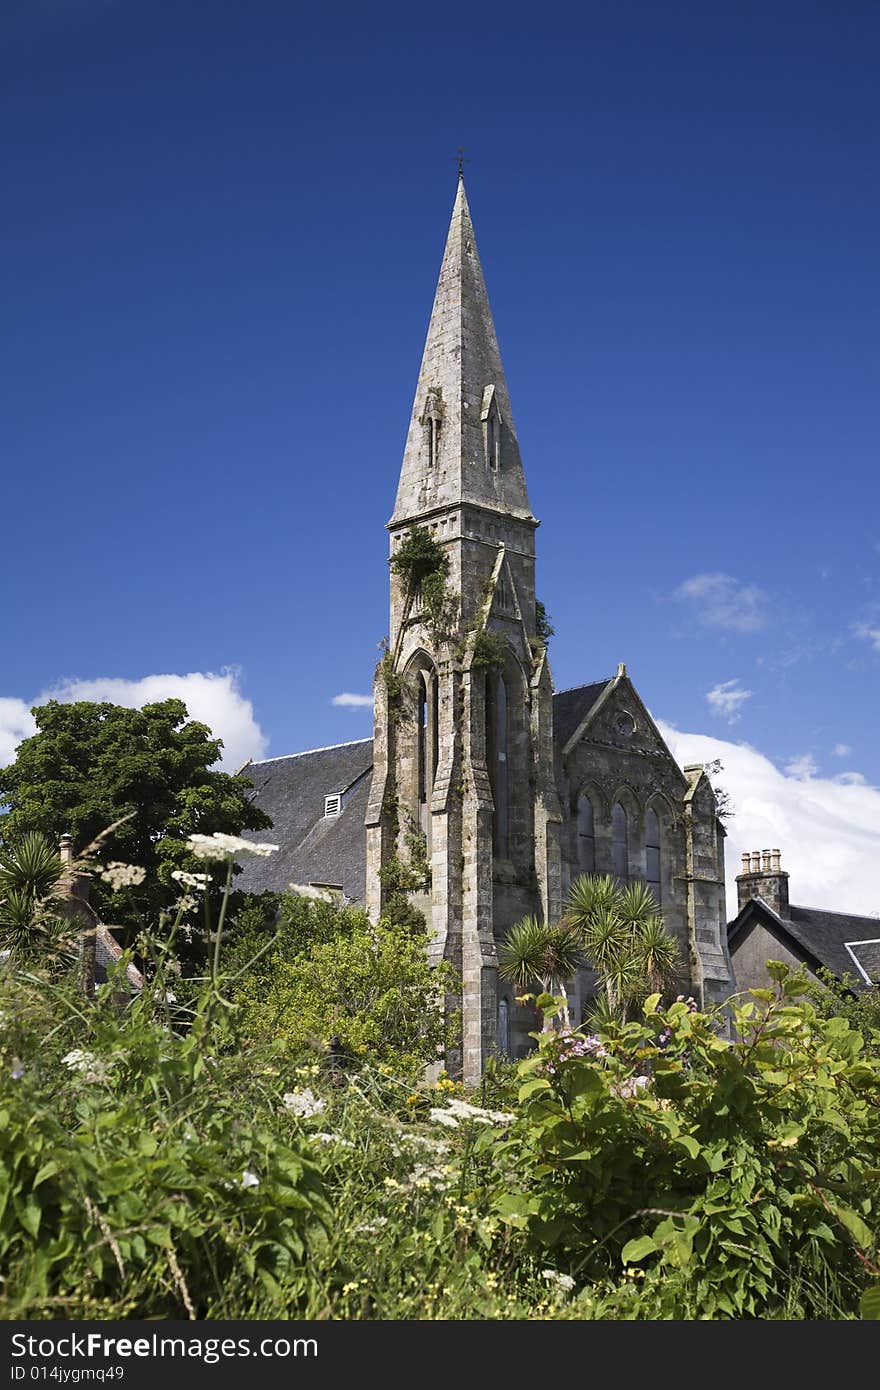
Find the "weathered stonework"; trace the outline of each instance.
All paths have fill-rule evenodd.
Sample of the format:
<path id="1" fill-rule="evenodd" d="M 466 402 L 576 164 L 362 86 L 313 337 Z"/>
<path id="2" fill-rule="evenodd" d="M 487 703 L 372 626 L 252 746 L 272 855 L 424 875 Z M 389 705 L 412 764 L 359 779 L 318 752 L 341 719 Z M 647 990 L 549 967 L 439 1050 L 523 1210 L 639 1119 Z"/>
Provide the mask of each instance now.
<path id="1" fill-rule="evenodd" d="M 526 913 L 558 921 L 571 879 L 585 870 L 584 804 L 590 802 L 589 872 L 620 871 L 620 823 L 626 826 L 626 878 L 644 878 L 657 869 L 663 917 L 689 963 L 692 989 L 708 1002 L 724 998 L 733 986 L 725 935 L 723 839 L 711 786 L 701 768 L 679 769 L 624 671 L 600 684 L 563 743 L 554 727 L 552 678 L 536 625 L 535 532 L 505 378 L 464 189 L 460 181 L 419 375 L 390 532 L 391 558 L 415 525 L 428 531 L 444 555 L 452 621 L 444 632 L 428 619 L 417 587 L 391 570 L 389 653 L 376 675 L 372 785 L 367 813 L 367 908 L 380 913 L 389 865 L 406 859 L 413 830 L 424 833 L 431 870 L 429 890 L 413 899 L 430 922 L 432 956 L 450 961 L 462 980 L 460 1046 L 447 1063 L 469 1083 L 477 1082 L 489 1057 L 500 1047 L 519 1056 L 529 1047 L 535 1014 L 517 1005 L 512 988 L 499 989 L 497 942 Z M 589 971 L 572 986 L 576 1019 L 591 986 Z"/>

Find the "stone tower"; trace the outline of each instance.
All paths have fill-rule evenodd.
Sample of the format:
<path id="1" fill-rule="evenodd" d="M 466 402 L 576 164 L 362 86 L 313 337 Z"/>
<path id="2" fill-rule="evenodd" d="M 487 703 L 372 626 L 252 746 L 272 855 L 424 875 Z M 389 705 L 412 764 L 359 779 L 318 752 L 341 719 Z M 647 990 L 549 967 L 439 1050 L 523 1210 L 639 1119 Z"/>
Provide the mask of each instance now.
<path id="1" fill-rule="evenodd" d="M 376 672 L 373 777 L 367 813 L 367 907 L 375 917 L 402 872 L 420 887 L 412 901 L 426 914 L 433 958 L 449 960 L 462 982 L 462 1047 L 448 1059 L 449 1070 L 474 1084 L 496 1046 L 499 1024 L 496 945 L 511 925 L 528 912 L 555 921 L 561 909 L 560 806 L 554 775 L 551 679 L 535 607 L 535 520 L 531 513 L 510 402 L 463 182 L 460 178 L 419 375 L 390 531 L 391 580 L 389 650 Z"/>

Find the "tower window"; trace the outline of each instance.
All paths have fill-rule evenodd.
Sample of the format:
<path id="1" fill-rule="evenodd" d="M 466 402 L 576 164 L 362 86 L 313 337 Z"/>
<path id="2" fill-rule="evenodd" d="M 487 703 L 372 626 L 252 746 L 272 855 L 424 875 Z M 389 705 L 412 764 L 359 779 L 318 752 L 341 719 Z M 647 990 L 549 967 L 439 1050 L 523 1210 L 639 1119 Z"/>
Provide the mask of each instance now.
<path id="1" fill-rule="evenodd" d="M 509 775 L 507 758 L 508 752 L 508 725 L 507 690 L 503 675 L 490 672 L 486 679 L 486 740 L 488 768 L 495 810 L 493 828 L 494 851 L 500 858 L 507 858 L 509 851 Z"/>
<path id="2" fill-rule="evenodd" d="M 336 817 L 341 814 L 342 806 L 342 794 L 333 794 L 325 796 L 324 811 L 324 818 Z"/>
<path id="3" fill-rule="evenodd" d="M 501 467 L 502 423 L 495 392 L 495 386 L 487 386 L 484 391 L 481 413 L 486 461 L 489 468 L 497 472 Z"/>
<path id="4" fill-rule="evenodd" d="M 618 802 L 613 806 L 612 817 L 612 867 L 613 873 L 621 883 L 627 883 L 629 876 L 628 825 L 627 815 L 623 806 Z"/>
<path id="5" fill-rule="evenodd" d="M 439 455 L 439 446 L 442 416 L 442 403 L 439 388 L 429 388 L 422 417 L 422 423 L 425 430 L 429 468 L 433 469 L 437 466 Z"/>

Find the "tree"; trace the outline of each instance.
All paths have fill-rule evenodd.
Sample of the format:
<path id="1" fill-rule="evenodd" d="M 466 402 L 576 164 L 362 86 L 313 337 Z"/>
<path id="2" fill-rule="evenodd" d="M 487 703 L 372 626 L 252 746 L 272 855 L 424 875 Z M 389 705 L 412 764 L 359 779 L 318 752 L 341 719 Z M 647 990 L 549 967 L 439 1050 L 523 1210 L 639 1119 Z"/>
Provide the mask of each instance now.
<path id="1" fill-rule="evenodd" d="M 63 925 L 53 893 L 62 875 L 62 864 L 56 847 L 42 834 L 33 831 L 24 835 L 17 845 L 0 847 L 0 949 L 8 950 L 20 958 L 58 945 Z"/>
<path id="2" fill-rule="evenodd" d="M 570 1027 L 570 1019 L 565 981 L 575 974 L 583 963 L 583 952 L 577 932 L 570 924 L 565 923 L 554 925 L 541 922 L 533 916 L 526 916 L 513 926 L 507 937 L 499 946 L 499 974 L 522 989 L 537 980 L 545 993 L 563 998 L 563 1019 L 566 1027 Z M 548 1029 L 552 1024 L 545 1016 L 544 1029 Z"/>
<path id="3" fill-rule="evenodd" d="M 665 930 L 657 904 L 646 884 L 635 883 L 624 886 L 610 876 L 582 875 L 572 884 L 564 918 L 576 934 L 586 957 L 595 966 L 604 995 L 604 1013 L 613 1017 L 625 1017 L 632 1007 L 652 993 L 663 993 L 677 981 L 682 971 L 682 964 L 676 943 Z"/>
<path id="4" fill-rule="evenodd" d="M 300 907 L 282 923 L 279 941 L 252 968 L 243 972 L 231 991 L 243 1042 L 279 1040 L 293 1053 L 313 1047 L 326 1049 L 332 1042 L 342 1054 L 374 1064 L 390 1064 L 399 1072 L 409 1072 L 439 1061 L 454 1035 L 455 1022 L 446 1009 L 445 995 L 454 992 L 457 983 L 447 962 L 433 967 L 426 953 L 424 934 L 415 934 L 382 918 L 375 927 L 362 911 L 300 901 Z M 301 940 L 302 951 L 291 959 L 284 951 L 285 940 Z M 235 957 L 226 960 L 226 968 L 243 969 Z M 234 956 L 241 956 L 241 942 Z"/>
<path id="5" fill-rule="evenodd" d="M 271 821 L 250 799 L 252 784 L 243 777 L 214 769 L 223 745 L 204 724 L 189 720 L 184 702 L 172 699 L 135 709 L 94 702 L 63 704 L 53 700 L 33 710 L 39 731 L 19 746 L 14 764 L 0 771 L 0 843 L 6 849 L 30 832 L 39 832 L 56 846 L 61 834 L 69 832 L 79 853 L 122 817 L 129 817 L 102 841 L 97 857 L 107 877 L 95 876 L 90 901 L 104 921 L 130 927 L 155 922 L 162 911 L 170 910 L 181 891 L 171 875 L 176 871 L 204 871 L 207 867 L 186 849 L 189 834 L 238 833 L 270 827 Z M 137 865 L 146 871 L 140 884 L 129 875 L 113 871 L 113 864 Z"/>

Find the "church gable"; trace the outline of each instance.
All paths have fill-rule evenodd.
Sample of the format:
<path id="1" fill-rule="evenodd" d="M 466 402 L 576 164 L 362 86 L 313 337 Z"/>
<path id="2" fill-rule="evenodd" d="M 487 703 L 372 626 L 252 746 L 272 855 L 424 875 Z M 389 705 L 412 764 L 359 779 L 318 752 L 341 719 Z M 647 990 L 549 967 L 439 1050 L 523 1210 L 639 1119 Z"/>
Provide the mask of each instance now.
<path id="1" fill-rule="evenodd" d="M 679 796 L 684 793 L 688 783 L 622 665 L 616 676 L 608 682 L 562 745 L 563 757 L 567 763 L 576 753 L 579 745 L 587 745 L 641 758 L 648 757 L 654 765 L 666 764 L 668 770 L 674 770 L 673 779 Z"/>

